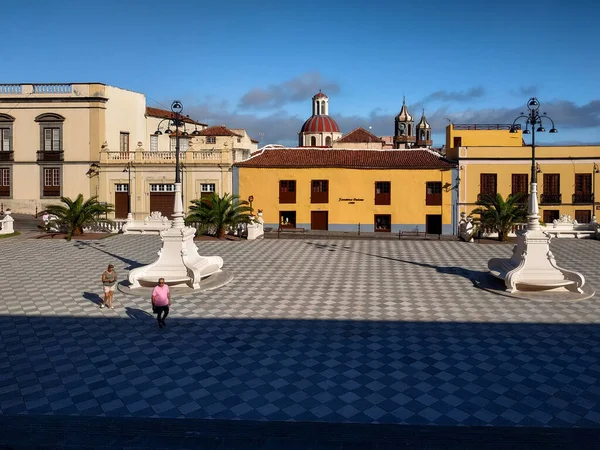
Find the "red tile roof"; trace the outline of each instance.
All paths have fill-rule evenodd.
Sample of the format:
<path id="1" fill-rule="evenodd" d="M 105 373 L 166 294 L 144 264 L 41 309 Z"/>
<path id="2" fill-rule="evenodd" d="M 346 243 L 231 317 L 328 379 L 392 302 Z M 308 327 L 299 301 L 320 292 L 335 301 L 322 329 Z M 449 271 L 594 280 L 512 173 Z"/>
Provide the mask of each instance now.
<path id="1" fill-rule="evenodd" d="M 347 134 L 336 142 L 341 143 L 363 143 L 382 142 L 382 139 L 376 136 L 365 129 L 361 127 L 359 127 Z"/>
<path id="2" fill-rule="evenodd" d="M 241 167 L 270 168 L 308 168 L 327 167 L 365 169 L 451 169 L 456 165 L 427 149 L 395 150 L 378 150 L 322 149 L 301 148 L 286 148 L 266 149 L 245 161 L 234 165 Z"/>
<path id="3" fill-rule="evenodd" d="M 228 129 L 226 126 L 222 125 L 223 126 L 211 126 L 200 131 L 200 136 L 233 136 L 242 137 L 242 136 Z"/>
<path id="4" fill-rule="evenodd" d="M 152 107 L 146 107 L 146 115 L 149 116 L 158 118 L 167 119 L 167 118 L 171 119 L 175 118 L 175 114 L 171 111 L 161 109 Z M 183 121 L 186 123 L 198 125 L 207 126 L 207 124 L 197 122 L 193 120 L 186 116 L 184 116 Z"/>

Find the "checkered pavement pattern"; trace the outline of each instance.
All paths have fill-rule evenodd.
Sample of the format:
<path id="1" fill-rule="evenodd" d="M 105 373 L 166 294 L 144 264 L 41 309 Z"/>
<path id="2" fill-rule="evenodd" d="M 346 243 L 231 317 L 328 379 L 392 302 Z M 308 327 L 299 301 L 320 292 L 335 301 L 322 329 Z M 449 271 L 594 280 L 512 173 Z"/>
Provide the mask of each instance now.
<path id="1" fill-rule="evenodd" d="M 235 280 L 220 289 L 174 297 L 166 328 L 159 329 L 149 309 L 149 299 L 115 292 L 115 311 L 98 308 L 102 293 L 100 274 L 112 262 L 122 280 L 131 268 L 154 261 L 161 242 L 157 236 L 116 236 L 97 241 L 1 240 L 3 287 L 0 293 L 0 413 L 134 417 L 159 417 L 376 423 L 423 425 L 600 427 L 600 295 L 581 302 L 527 301 L 500 296 L 477 288 L 473 281 L 486 274 L 488 258 L 510 256 L 511 245 L 482 245 L 450 241 L 271 240 L 198 242 L 201 254 L 222 256 Z M 588 282 L 599 288 L 600 241 L 566 239 L 551 241 L 559 265 L 583 272 Z"/>

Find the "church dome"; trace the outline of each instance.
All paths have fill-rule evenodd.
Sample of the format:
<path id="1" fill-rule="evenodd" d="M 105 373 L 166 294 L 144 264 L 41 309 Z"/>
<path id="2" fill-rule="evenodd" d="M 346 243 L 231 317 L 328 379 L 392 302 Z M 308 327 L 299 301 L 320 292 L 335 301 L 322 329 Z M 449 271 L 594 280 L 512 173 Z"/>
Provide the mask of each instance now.
<path id="1" fill-rule="evenodd" d="M 427 121 L 424 113 L 424 111 L 420 121 L 417 126 L 418 129 L 430 129 L 431 127 L 429 123 Z"/>
<path id="2" fill-rule="evenodd" d="M 397 116 L 397 120 L 401 122 L 412 122 L 413 118 L 411 114 L 409 113 L 405 103 L 403 100 L 403 103 L 402 108 L 400 112 Z"/>
<path id="3" fill-rule="evenodd" d="M 313 115 L 304 123 L 301 129 L 300 133 L 310 133 L 333 132 L 340 132 L 338 125 L 334 119 L 327 115 Z"/>
<path id="4" fill-rule="evenodd" d="M 320 91 L 318 93 L 313 96 L 313 100 L 323 98 L 328 98 L 327 95 L 326 95 Z"/>

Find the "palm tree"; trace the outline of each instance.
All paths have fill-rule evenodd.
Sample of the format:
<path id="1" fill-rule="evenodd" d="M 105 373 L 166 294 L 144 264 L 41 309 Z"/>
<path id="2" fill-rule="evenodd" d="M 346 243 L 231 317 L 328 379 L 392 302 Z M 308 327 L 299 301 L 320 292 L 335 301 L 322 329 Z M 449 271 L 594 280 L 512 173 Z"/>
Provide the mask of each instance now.
<path id="1" fill-rule="evenodd" d="M 206 198 L 196 199 L 191 201 L 190 212 L 186 219 L 186 223 L 195 222 L 200 222 L 203 227 L 212 228 L 216 231 L 216 235 L 220 239 L 225 235 L 227 227 L 232 226 L 234 227 L 242 223 L 251 223 L 250 215 L 252 210 L 247 201 L 239 199 L 239 196 L 226 194 L 221 197 L 214 192 L 210 197 Z"/>
<path id="2" fill-rule="evenodd" d="M 498 232 L 498 237 L 500 241 L 507 241 L 509 232 L 515 224 L 526 222 L 527 211 L 526 206 L 522 201 L 524 194 L 519 193 L 509 195 L 505 201 L 500 194 L 492 195 L 484 195 L 475 204 L 479 206 L 471 212 L 471 215 L 480 215 L 479 227 L 490 228 Z"/>
<path id="3" fill-rule="evenodd" d="M 113 205 L 109 204 L 99 203 L 96 196 L 92 197 L 85 201 L 82 194 L 79 194 L 75 201 L 68 197 L 61 197 L 60 199 L 63 204 L 53 204 L 46 207 L 48 214 L 56 216 L 56 218 L 50 221 L 49 226 L 53 226 L 67 231 L 67 240 L 70 241 L 73 236 L 83 235 L 85 227 L 97 220 L 100 215 L 107 214 L 114 211 Z"/>

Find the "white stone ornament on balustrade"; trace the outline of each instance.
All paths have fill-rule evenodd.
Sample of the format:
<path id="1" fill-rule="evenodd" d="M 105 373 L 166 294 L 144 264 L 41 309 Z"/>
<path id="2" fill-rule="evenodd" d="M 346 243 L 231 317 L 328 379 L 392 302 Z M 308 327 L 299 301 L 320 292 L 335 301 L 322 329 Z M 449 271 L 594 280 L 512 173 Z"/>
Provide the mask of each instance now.
<path id="1" fill-rule="evenodd" d="M 122 230 L 124 234 L 158 234 L 162 231 L 168 230 L 172 225 L 172 221 L 168 219 L 168 217 L 162 215 L 162 213 L 158 211 L 154 211 L 148 216 L 147 216 L 142 220 L 135 220 L 132 215 L 128 215 L 127 222 L 123 226 Z"/>
<path id="2" fill-rule="evenodd" d="M 4 216 L 0 221 L 0 234 L 4 235 L 7 234 L 12 234 L 15 232 L 14 227 L 14 220 L 12 216 L 12 210 L 8 209 L 4 211 Z"/>

